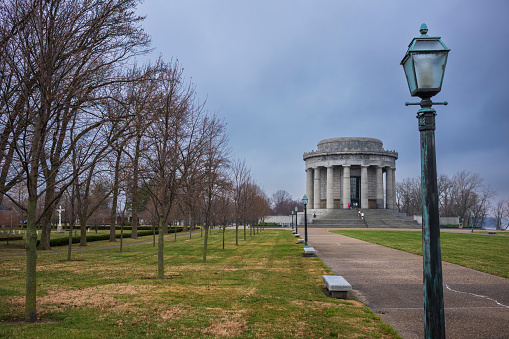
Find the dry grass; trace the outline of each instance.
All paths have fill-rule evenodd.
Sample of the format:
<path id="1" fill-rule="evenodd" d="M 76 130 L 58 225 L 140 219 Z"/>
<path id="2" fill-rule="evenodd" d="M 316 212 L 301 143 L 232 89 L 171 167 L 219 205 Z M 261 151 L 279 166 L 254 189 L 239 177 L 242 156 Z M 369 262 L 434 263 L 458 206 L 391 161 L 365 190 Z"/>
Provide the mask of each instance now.
<path id="1" fill-rule="evenodd" d="M 209 239 L 211 252 L 206 264 L 201 261 L 201 239 L 183 240 L 165 245 L 165 279 L 155 279 L 157 259 L 151 244 L 131 246 L 120 254 L 117 249 L 73 253 L 74 261 L 64 261 L 66 254 L 42 255 L 38 260 L 38 314 L 43 320 L 60 319 L 47 330 L 19 322 L 15 325 L 1 319 L 22 318 L 24 304 L 23 288 L 24 258 L 0 258 L 0 332 L 14 338 L 56 337 L 96 338 L 101 337 L 138 337 L 165 338 L 169 336 L 192 338 L 210 337 L 215 338 L 256 338 L 362 337 L 395 338 L 397 334 L 359 302 L 352 300 L 344 301 L 327 298 L 323 292 L 322 275 L 331 273 L 318 258 L 304 258 L 301 254 L 302 249 L 287 232 L 274 231 L 236 246 L 230 245 L 226 251 L 219 250 L 221 241 L 213 236 Z M 262 246 L 255 241 L 261 239 Z"/>
<path id="2" fill-rule="evenodd" d="M 239 337 L 243 334 L 243 332 L 247 327 L 247 322 L 244 317 L 247 312 L 247 310 L 226 311 L 222 309 L 212 309 L 213 313 L 217 315 L 217 318 L 212 319 L 210 325 L 202 331 L 203 334 L 224 337 L 228 338 Z"/>

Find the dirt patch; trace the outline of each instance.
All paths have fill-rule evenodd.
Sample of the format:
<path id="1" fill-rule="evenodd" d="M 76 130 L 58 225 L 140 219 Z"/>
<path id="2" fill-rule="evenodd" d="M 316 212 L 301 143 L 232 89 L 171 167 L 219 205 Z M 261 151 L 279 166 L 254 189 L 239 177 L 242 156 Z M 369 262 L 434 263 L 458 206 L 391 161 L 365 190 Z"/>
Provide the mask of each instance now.
<path id="1" fill-rule="evenodd" d="M 254 281 L 259 281 L 265 278 L 265 275 L 263 273 L 259 272 L 252 272 L 250 275 L 250 279 Z"/>
<path id="2" fill-rule="evenodd" d="M 117 298 L 123 295 L 143 295 L 158 288 L 157 286 L 147 285 L 136 285 L 112 284 L 97 286 L 74 290 L 53 289 L 48 291 L 46 295 L 37 298 L 37 303 L 41 312 L 58 310 L 66 307 L 87 308 L 91 308 L 99 310 L 103 310 L 107 309 L 121 312 L 138 310 L 134 303 L 135 297 L 132 302 L 128 302 L 124 299 Z M 24 297 L 9 298 L 11 302 L 17 304 L 24 304 Z"/>
<path id="3" fill-rule="evenodd" d="M 247 327 L 247 322 L 243 317 L 246 312 L 246 310 L 231 311 L 217 310 L 222 313 L 220 318 L 211 322 L 210 326 L 201 332 L 206 335 L 211 335 L 224 337 L 228 338 L 237 337 L 241 336 Z"/>
<path id="4" fill-rule="evenodd" d="M 254 288 L 248 289 L 250 290 L 246 293 L 245 298 L 251 297 L 252 296 L 257 292 L 257 288 L 256 288 L 252 287 Z"/>

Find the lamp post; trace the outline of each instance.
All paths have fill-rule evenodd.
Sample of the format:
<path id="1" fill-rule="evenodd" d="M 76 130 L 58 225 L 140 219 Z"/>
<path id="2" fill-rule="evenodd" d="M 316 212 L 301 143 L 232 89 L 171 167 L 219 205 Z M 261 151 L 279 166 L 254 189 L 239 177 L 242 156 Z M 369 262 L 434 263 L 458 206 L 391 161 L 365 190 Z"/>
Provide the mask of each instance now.
<path id="1" fill-rule="evenodd" d="M 307 224 L 307 208 L 308 198 L 306 194 L 303 197 L 302 201 L 304 206 L 305 226 L 305 243 L 304 248 L 307 248 L 308 246 L 308 241 Z"/>
<path id="2" fill-rule="evenodd" d="M 295 213 L 296 217 L 295 222 L 295 230 L 296 232 L 294 233 L 298 233 L 298 223 L 297 216 L 298 208 L 296 205 L 295 209 Z"/>
<path id="3" fill-rule="evenodd" d="M 471 228 L 471 233 L 473 233 L 474 219 L 474 213 L 472 210 L 470 213 L 470 218 L 471 216 L 470 220 L 472 229 Z"/>
<path id="4" fill-rule="evenodd" d="M 401 62 L 404 70 L 411 94 L 421 98 L 421 103 L 405 103 L 405 105 L 420 105 L 421 109 L 417 113 L 418 125 L 420 133 L 422 203 L 423 215 L 422 221 L 423 257 L 424 320 L 425 338 L 445 338 L 445 327 L 440 239 L 435 143 L 435 135 L 434 137 L 436 111 L 432 108 L 433 104 L 447 105 L 447 102 L 440 103 L 432 102 L 431 97 L 440 93 L 449 50 L 439 37 L 431 37 L 427 35 L 428 30 L 426 25 L 422 23 L 420 31 L 421 36 L 413 39 L 404 58 Z"/>
<path id="5" fill-rule="evenodd" d="M 291 214 L 292 214 L 291 218 L 292 216 L 291 222 L 292 232 L 293 230 L 293 218 L 294 212 L 292 209 Z"/>

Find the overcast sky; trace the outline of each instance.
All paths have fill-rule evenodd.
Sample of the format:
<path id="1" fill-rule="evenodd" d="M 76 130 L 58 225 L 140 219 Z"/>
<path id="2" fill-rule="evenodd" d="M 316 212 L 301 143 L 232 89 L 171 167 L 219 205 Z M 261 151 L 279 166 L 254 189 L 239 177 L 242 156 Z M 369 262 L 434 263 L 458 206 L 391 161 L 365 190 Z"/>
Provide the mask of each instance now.
<path id="1" fill-rule="evenodd" d="M 508 0 L 431 0 L 423 2 L 403 0 L 244 0 L 146 0 L 137 10 L 146 17 L 143 28 L 152 36 L 153 60 L 161 55 L 166 59 L 177 58 L 185 69 L 184 73 L 196 86 L 199 97 L 207 101 L 207 109 L 225 119 L 234 157 L 246 160 L 255 180 L 269 196 L 281 189 L 288 191 L 294 199 L 300 200 L 305 192 L 305 164 L 302 158 L 304 152 L 316 150 L 319 140 L 338 137 L 372 137 L 382 140 L 385 149 L 398 151 L 396 181 L 420 175 L 419 135 L 416 116 L 418 106 L 403 106 L 406 101 L 420 101 L 411 97 L 400 62 L 413 38 L 420 35 L 419 28 L 422 23 L 428 24 L 429 36 L 440 36 L 450 51 L 442 92 L 432 100 L 449 102 L 449 106 L 437 106 L 436 137 L 438 172 L 451 176 L 461 170 L 478 173 L 499 193 L 498 198 L 509 198 L 509 75 Z"/>

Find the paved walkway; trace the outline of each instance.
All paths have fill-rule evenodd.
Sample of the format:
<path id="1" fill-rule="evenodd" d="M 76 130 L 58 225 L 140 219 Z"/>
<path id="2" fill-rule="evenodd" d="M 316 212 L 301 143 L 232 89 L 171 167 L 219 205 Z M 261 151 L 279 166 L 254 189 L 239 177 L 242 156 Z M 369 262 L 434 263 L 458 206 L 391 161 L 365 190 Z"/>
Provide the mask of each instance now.
<path id="1" fill-rule="evenodd" d="M 412 254 L 328 232 L 328 229 L 308 228 L 308 244 L 315 249 L 318 256 L 337 275 L 341 275 L 353 286 L 353 295 L 376 313 L 386 322 L 392 325 L 403 338 L 422 338 L 424 334 L 422 271 L 422 257 Z M 448 263 L 443 262 L 443 273 L 446 334 L 446 338 L 509 338 L 509 280 Z"/>

